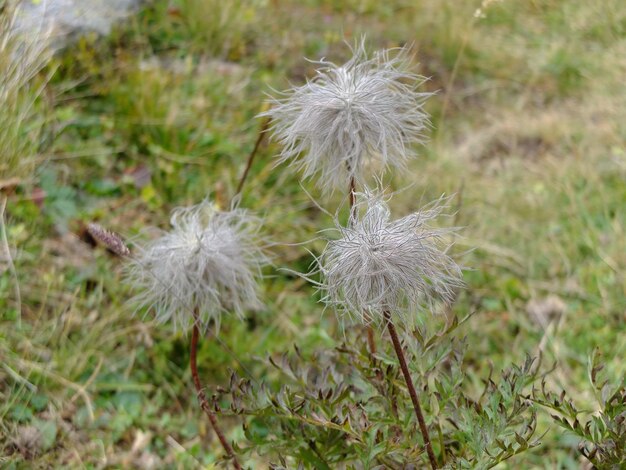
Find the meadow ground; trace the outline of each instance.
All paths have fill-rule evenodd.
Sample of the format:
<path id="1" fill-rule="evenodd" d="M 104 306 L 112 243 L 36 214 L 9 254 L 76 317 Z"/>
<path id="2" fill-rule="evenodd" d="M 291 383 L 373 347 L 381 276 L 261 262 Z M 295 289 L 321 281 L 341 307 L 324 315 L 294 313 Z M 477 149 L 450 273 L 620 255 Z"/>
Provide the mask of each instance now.
<path id="1" fill-rule="evenodd" d="M 210 198 L 227 201 L 256 139 L 266 91 L 302 82 L 315 68 L 302 57 L 343 61 L 350 56 L 345 43 L 366 34 L 369 50 L 412 43 L 420 73 L 430 78 L 424 89 L 438 93 L 426 103 L 433 125 L 429 142 L 405 174 L 394 177 L 393 188 L 405 188 L 392 202 L 399 216 L 444 193 L 453 196 L 454 224 L 463 228 L 456 246 L 463 252 L 467 286 L 453 309 L 460 315 L 476 311 L 461 331 L 467 338 L 468 375 L 478 378 L 541 352 L 545 364 L 557 362 L 548 379 L 555 388 L 566 388 L 574 400 L 593 411 L 592 390 L 588 383 L 588 358 L 596 347 L 602 352 L 606 374 L 616 383 L 624 379 L 626 350 L 626 8 L 622 1 L 547 0 L 482 2 L 471 0 L 374 1 L 294 0 L 183 0 L 153 2 L 106 38 L 83 37 L 53 60 L 53 75 L 39 103 L 45 131 L 38 138 L 37 170 L 8 197 L 4 223 L 16 266 L 20 296 L 11 269 L 0 275 L 0 465 L 10 468 L 79 468 L 171 466 L 175 468 L 211 467 L 221 450 L 198 409 L 188 369 L 187 337 L 134 315 L 127 301 L 133 292 L 122 280 L 120 260 L 80 238 L 82 224 L 95 220 L 133 240 L 148 226 L 167 227 L 170 208 Z M 256 358 L 290 349 L 295 342 L 304 352 L 334 347 L 342 336 L 335 317 L 321 308 L 313 288 L 285 272 L 272 268 L 262 290 L 267 307 L 244 321 L 224 319 L 218 340 L 203 340 L 199 356 L 202 377 L 211 387 L 228 381 L 230 368 L 272 378 Z M 314 258 L 299 244 L 333 221 L 315 206 L 292 171 L 271 164 L 278 146 L 264 144 L 243 193 L 242 204 L 266 216 L 268 235 L 281 244 L 274 249 L 275 265 L 305 272 Z M 575 438 L 560 430 L 543 414 L 540 429 L 551 429 L 538 447 L 511 462 L 509 468 L 582 468 Z M 322 198 L 311 183 L 303 185 L 324 208 L 334 211 L 344 195 Z M 245 438 L 239 422 L 229 421 L 227 433 L 236 442 Z M 319 239 L 306 247 L 316 254 L 324 247 Z"/>

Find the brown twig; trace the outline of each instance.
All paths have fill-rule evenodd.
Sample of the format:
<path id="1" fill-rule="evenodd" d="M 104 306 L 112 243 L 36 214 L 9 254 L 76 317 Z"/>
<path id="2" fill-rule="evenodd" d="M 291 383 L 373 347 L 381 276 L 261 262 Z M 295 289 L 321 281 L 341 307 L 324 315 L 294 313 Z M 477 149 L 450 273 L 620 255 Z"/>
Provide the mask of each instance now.
<path id="1" fill-rule="evenodd" d="M 191 341 L 190 366 L 193 380 L 197 393 L 198 400 L 201 408 L 207 415 L 214 430 L 220 442 L 226 453 L 231 460 L 236 470 L 241 470 L 241 467 L 230 444 L 219 427 L 216 414 L 211 408 L 207 397 L 202 387 L 197 369 L 197 364 L 196 360 L 198 339 L 199 339 L 198 316 L 197 308 L 194 311 L 194 322 Z"/>
<path id="2" fill-rule="evenodd" d="M 350 180 L 349 194 L 349 198 L 351 214 L 352 216 L 352 211 L 356 202 L 356 184 L 355 179 L 353 176 Z"/>
<path id="3" fill-rule="evenodd" d="M 269 127 L 271 121 L 271 117 L 266 117 L 262 125 L 253 149 L 248 158 L 246 166 L 238 184 L 236 192 L 234 197 L 240 194 L 242 190 L 247 177 L 259 148 Z"/>
<path id="4" fill-rule="evenodd" d="M 405 379 L 418 421 L 421 433 L 423 437 L 426 449 L 431 466 L 433 470 L 438 468 L 436 458 L 433 451 L 432 446 L 424 418 L 416 391 L 414 387 L 398 335 L 389 312 L 385 311 L 383 312 L 395 351 L 399 361 L 401 370 Z"/>
<path id="5" fill-rule="evenodd" d="M 368 347 L 371 355 L 374 355 L 377 351 L 377 350 L 373 328 L 371 326 L 367 326 L 367 337 Z"/>

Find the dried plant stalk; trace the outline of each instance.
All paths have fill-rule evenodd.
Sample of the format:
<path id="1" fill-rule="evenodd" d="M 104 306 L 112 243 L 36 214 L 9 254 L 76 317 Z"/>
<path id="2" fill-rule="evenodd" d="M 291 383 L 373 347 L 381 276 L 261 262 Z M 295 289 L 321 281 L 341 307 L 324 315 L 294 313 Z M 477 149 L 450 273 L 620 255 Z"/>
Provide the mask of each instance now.
<path id="1" fill-rule="evenodd" d="M 243 189 L 246 180 L 260 146 L 263 141 L 267 131 L 270 125 L 271 118 L 266 116 L 261 127 L 256 141 L 252 151 L 251 152 L 248 157 L 244 171 L 239 181 L 233 200 L 240 195 Z"/>
<path id="2" fill-rule="evenodd" d="M 232 447 L 226 438 L 218 423 L 216 414 L 211 408 L 207 397 L 202 386 L 197 369 L 197 348 L 199 336 L 199 331 L 198 324 L 199 320 L 198 309 L 196 308 L 193 313 L 196 322 L 193 326 L 191 343 L 190 348 L 190 367 L 195 388 L 197 393 L 197 397 L 201 408 L 208 417 L 214 431 L 227 455 L 232 460 L 233 466 L 238 470 L 242 469 L 236 457 Z"/>
<path id="3" fill-rule="evenodd" d="M 398 335 L 389 312 L 385 310 L 384 316 L 400 366 L 402 373 L 404 377 L 415 412 L 431 466 L 434 470 L 438 468 L 437 461 L 433 450 L 428 431 L 415 388 L 414 387 Z"/>

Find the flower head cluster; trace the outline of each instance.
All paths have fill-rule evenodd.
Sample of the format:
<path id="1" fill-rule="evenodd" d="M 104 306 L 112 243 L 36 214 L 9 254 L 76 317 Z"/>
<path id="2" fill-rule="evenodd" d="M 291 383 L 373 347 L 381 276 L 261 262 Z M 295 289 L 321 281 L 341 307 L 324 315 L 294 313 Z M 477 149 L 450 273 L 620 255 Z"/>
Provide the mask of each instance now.
<path id="1" fill-rule="evenodd" d="M 284 93 L 284 98 L 273 100 L 274 106 L 264 114 L 272 119 L 273 136 L 284 146 L 278 162 L 289 161 L 307 177 L 318 176 L 319 186 L 325 190 L 346 188 L 350 179 L 362 182 L 364 165 L 375 161 L 383 168 L 390 166 L 403 169 L 407 161 L 414 155 L 413 144 L 422 142 L 424 129 L 428 126 L 428 119 L 422 106 L 429 93 L 418 93 L 416 89 L 425 79 L 408 71 L 407 50 L 402 49 L 394 55 L 390 50 L 381 51 L 369 59 L 362 41 L 354 50 L 353 58 L 341 66 L 322 60 L 315 78 Z"/>
<path id="2" fill-rule="evenodd" d="M 86 227 L 87 233 L 96 241 L 102 244 L 111 252 L 118 256 L 125 257 L 130 255 L 131 253 L 129 249 L 120 235 L 105 228 L 101 225 L 97 223 L 88 223 Z"/>
<path id="3" fill-rule="evenodd" d="M 262 306 L 257 295 L 257 280 L 261 275 L 261 267 L 268 262 L 262 251 L 258 231 L 260 220 L 237 208 L 230 211 L 218 211 L 208 200 L 195 206 L 173 210 L 171 218 L 172 229 L 143 248 L 139 248 L 137 257 L 129 269 L 128 276 L 132 284 L 143 292 L 134 299 L 139 305 L 155 309 L 157 322 L 172 321 L 176 327 L 188 328 L 194 321 L 193 310 L 197 309 L 199 326 L 205 329 L 212 319 L 219 325 L 222 313 L 233 312 L 241 318 L 246 309 L 256 309 Z"/>
<path id="4" fill-rule="evenodd" d="M 323 293 L 323 301 L 340 313 L 344 313 L 365 323 L 382 323 L 384 312 L 398 314 L 403 320 L 438 301 L 452 301 L 454 288 L 462 285 L 460 268 L 447 253 L 449 246 L 444 240 L 451 229 L 434 228 L 429 224 L 442 212 L 441 200 L 435 201 L 417 212 L 397 220 L 390 220 L 390 211 L 386 201 L 380 193 L 367 190 L 363 193 L 357 193 L 357 204 L 347 228 L 336 222 L 339 238 L 329 242 L 318 262 L 322 277 L 319 288 Z"/>

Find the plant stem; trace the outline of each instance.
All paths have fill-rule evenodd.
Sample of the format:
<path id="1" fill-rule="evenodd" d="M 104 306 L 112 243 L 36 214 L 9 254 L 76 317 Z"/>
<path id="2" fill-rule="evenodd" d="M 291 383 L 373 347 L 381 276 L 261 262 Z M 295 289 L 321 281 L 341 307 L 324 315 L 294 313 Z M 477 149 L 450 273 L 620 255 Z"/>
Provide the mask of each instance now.
<path id="1" fill-rule="evenodd" d="M 375 340 L 374 331 L 372 327 L 371 326 L 367 326 L 367 336 L 368 346 L 369 350 L 372 355 L 376 353 L 377 349 Z"/>
<path id="2" fill-rule="evenodd" d="M 241 193 L 245 182 L 259 148 L 263 140 L 270 123 L 271 119 L 269 116 L 264 121 L 261 127 L 256 141 L 252 151 L 249 156 L 247 162 L 246 166 L 238 184 L 236 192 L 234 198 Z"/>
<path id="3" fill-rule="evenodd" d="M 438 469 L 436 458 L 434 454 L 426 425 L 417 394 L 413 384 L 400 341 L 389 311 L 383 312 L 392 341 L 405 381 L 407 385 L 418 421 L 421 433 L 423 437 L 426 449 L 431 466 L 433 470 Z"/>
<path id="4" fill-rule="evenodd" d="M 216 414 L 211 408 L 207 397 L 202 387 L 197 369 L 197 364 L 196 360 L 198 339 L 199 339 L 198 316 L 197 308 L 194 311 L 194 322 L 192 334 L 190 358 L 190 366 L 194 384 L 196 389 L 199 403 L 202 410 L 206 413 L 215 432 L 223 448 L 237 470 L 241 470 L 241 467 L 235 455 L 232 447 L 219 427 Z"/>
<path id="5" fill-rule="evenodd" d="M 356 184 L 355 179 L 353 176 L 350 180 L 349 194 L 350 212 L 351 217 L 352 215 L 352 211 L 356 202 Z"/>

